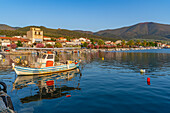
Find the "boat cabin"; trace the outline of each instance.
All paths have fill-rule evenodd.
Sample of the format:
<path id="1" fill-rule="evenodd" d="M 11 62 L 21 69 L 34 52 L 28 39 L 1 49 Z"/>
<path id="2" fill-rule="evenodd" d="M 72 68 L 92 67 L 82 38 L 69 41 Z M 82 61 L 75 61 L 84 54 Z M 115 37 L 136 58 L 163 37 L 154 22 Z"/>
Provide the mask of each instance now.
<path id="1" fill-rule="evenodd" d="M 47 67 L 51 67 L 54 66 L 55 60 L 55 54 L 51 53 L 52 52 L 47 52 L 47 54 L 45 54 L 41 57 L 43 58 L 38 59 L 37 62 L 41 64 L 41 68 Z"/>

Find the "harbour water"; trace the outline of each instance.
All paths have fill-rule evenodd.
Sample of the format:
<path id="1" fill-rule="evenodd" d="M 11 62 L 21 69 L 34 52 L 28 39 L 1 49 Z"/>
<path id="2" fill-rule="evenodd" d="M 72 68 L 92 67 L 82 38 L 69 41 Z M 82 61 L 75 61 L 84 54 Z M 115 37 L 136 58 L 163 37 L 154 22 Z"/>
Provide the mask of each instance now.
<path id="1" fill-rule="evenodd" d="M 11 97 L 14 107 L 15 111 L 19 113 L 87 113 L 87 112 L 92 113 L 170 113 L 170 108 L 169 110 L 170 102 L 170 49 L 160 49 L 158 50 L 149 50 L 121 52 L 97 52 L 92 53 L 80 54 L 80 58 L 82 59 L 80 70 L 74 70 L 67 72 L 58 73 L 46 75 L 34 76 L 22 77 L 24 76 L 19 77 L 10 69 L 6 69 L 2 68 L 0 71 L 0 80 L 6 83 L 8 87 L 7 92 Z M 35 56 L 21 56 L 27 59 L 32 60 L 36 59 Z M 140 69 L 144 69 L 147 71 L 144 73 L 140 73 Z M 150 84 L 147 83 L 147 78 L 150 78 Z M 10 60 L 11 56 L 8 56 L 8 59 L 6 61 Z M 66 58 L 69 58 L 69 54 L 67 54 Z M 75 56 L 72 55 L 72 58 L 75 58 Z"/>

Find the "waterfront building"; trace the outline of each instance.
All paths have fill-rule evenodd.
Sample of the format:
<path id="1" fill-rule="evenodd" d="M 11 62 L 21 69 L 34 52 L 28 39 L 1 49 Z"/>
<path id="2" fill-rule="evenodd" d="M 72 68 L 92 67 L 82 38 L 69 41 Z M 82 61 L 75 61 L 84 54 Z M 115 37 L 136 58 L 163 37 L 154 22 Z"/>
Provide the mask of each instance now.
<path id="1" fill-rule="evenodd" d="M 81 45 L 81 42 L 66 42 L 66 45 L 71 46 L 77 45 Z"/>
<path id="2" fill-rule="evenodd" d="M 44 41 L 51 40 L 51 37 L 44 36 L 43 39 Z"/>
<path id="3" fill-rule="evenodd" d="M 43 42 L 43 31 L 40 30 L 40 28 L 31 27 L 29 32 L 28 30 L 27 33 L 27 38 L 31 40 L 32 43 L 38 43 Z"/>
<path id="4" fill-rule="evenodd" d="M 107 45 L 111 45 L 113 43 L 110 41 L 105 41 L 106 46 Z"/>
<path id="5" fill-rule="evenodd" d="M 121 40 L 117 40 L 115 43 L 116 45 L 119 44 L 121 45 L 122 40 L 121 42 Z"/>
<path id="6" fill-rule="evenodd" d="M 25 46 L 27 46 L 31 44 L 30 40 L 28 39 L 20 38 L 12 37 L 14 38 L 10 37 L 0 37 L 0 46 L 3 47 L 7 47 L 11 45 L 11 43 L 13 43 L 17 44 L 19 40 L 20 42 L 21 40 L 21 43 Z"/>
<path id="7" fill-rule="evenodd" d="M 82 38 L 79 38 L 79 41 L 84 42 L 90 42 L 90 39 L 84 38 L 80 37 Z"/>
<path id="8" fill-rule="evenodd" d="M 19 40 L 23 45 L 23 47 L 27 47 L 27 46 L 31 45 L 31 41 L 28 39 L 20 38 L 12 37 L 14 38 L 10 38 L 10 43 L 14 43 L 17 44 Z"/>
<path id="9" fill-rule="evenodd" d="M 0 37 L 6 37 L 6 35 L 0 35 Z"/>
<path id="10" fill-rule="evenodd" d="M 55 45 L 55 41 L 47 40 L 48 41 L 44 41 L 45 45 L 49 44 L 54 46 Z"/>
<path id="11" fill-rule="evenodd" d="M 13 36 L 13 38 L 24 38 L 21 36 Z"/>
<path id="12" fill-rule="evenodd" d="M 0 46 L 3 47 L 7 47 L 7 45 L 10 45 L 10 37 L 0 37 Z"/>
<path id="13" fill-rule="evenodd" d="M 60 37 L 55 40 L 62 41 L 67 41 L 67 39 L 63 37 Z"/>
<path id="14" fill-rule="evenodd" d="M 71 42 L 80 42 L 79 39 L 75 38 L 76 39 L 70 39 Z"/>

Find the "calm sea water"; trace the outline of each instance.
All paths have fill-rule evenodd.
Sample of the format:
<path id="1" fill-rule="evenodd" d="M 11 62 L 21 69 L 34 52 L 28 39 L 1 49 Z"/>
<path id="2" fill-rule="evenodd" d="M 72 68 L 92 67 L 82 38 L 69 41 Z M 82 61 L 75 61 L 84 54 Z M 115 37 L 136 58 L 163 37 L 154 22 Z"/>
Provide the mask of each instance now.
<path id="1" fill-rule="evenodd" d="M 38 76 L 18 77 L 14 74 L 16 73 L 11 70 L 0 70 L 0 80 L 4 82 L 8 85 L 8 94 L 11 96 L 15 110 L 19 113 L 88 113 L 131 113 L 170 113 L 170 49 L 164 49 L 160 50 L 151 50 L 124 52 L 94 53 L 82 55 L 81 56 L 83 60 L 81 66 L 81 73 L 77 70 L 73 70 L 68 72 L 58 73 L 51 75 Z M 141 75 L 140 69 L 145 69 L 146 73 Z M 147 82 L 148 77 L 151 81 L 149 86 Z M 71 97 L 66 97 L 67 95 L 71 95 Z M 104 57 L 104 60 L 101 58 Z"/>

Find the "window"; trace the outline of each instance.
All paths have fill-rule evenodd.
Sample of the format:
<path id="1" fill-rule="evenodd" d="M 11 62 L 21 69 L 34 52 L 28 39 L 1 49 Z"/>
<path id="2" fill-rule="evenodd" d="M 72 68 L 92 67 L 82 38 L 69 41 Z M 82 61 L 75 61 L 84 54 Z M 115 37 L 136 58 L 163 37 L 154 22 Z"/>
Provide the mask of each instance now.
<path id="1" fill-rule="evenodd" d="M 36 36 L 36 31 L 35 34 Z"/>
<path id="2" fill-rule="evenodd" d="M 47 59 L 53 59 L 53 55 L 48 55 Z"/>
<path id="3" fill-rule="evenodd" d="M 41 32 L 39 32 L 39 35 L 41 35 Z"/>

